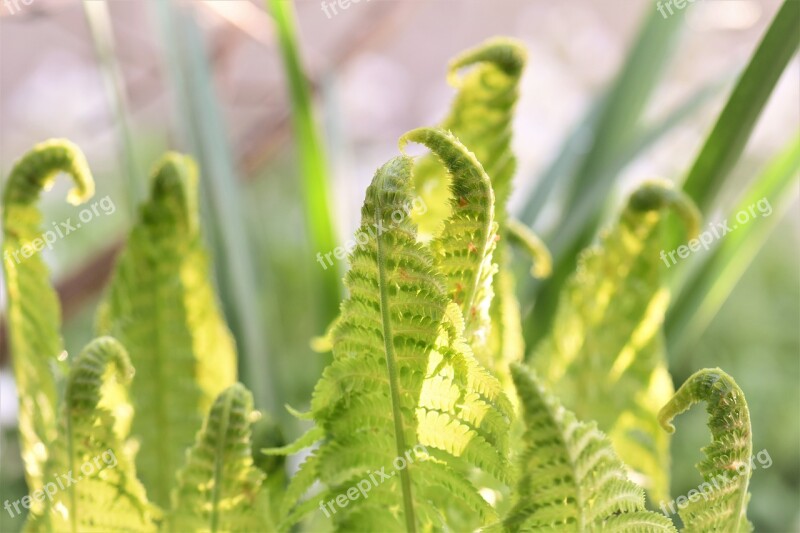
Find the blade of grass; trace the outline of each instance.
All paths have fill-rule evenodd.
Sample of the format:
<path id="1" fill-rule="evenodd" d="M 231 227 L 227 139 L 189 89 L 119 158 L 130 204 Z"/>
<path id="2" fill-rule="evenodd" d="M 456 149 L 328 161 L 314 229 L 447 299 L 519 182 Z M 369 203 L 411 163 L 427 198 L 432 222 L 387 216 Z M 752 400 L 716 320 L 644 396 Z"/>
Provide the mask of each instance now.
<path id="1" fill-rule="evenodd" d="M 221 299 L 240 354 L 240 379 L 253 391 L 256 406 L 279 416 L 284 411 L 277 409 L 281 395 L 270 358 L 265 330 L 266 324 L 258 296 L 260 283 L 269 284 L 268 272 L 256 276 L 247 229 L 244 223 L 240 184 L 218 104 L 203 37 L 193 14 L 198 4 L 191 3 L 184 8 L 165 0 L 155 2 L 157 17 L 161 28 L 168 68 L 175 91 L 181 134 L 190 151 L 200 164 L 205 234 L 212 244 L 214 263 Z"/>
<path id="2" fill-rule="evenodd" d="M 705 212 L 712 202 L 725 179 L 740 157 L 758 119 L 782 73 L 800 44 L 800 3 L 796 0 L 786 0 L 779 10 L 733 90 L 716 123 L 689 172 L 683 186 L 684 191 L 692 197 L 700 209 Z"/>
<path id="3" fill-rule="evenodd" d="M 608 194 L 613 185 L 619 158 L 632 139 L 644 110 L 670 57 L 677 34 L 683 23 L 683 12 L 665 19 L 654 9 L 631 46 L 631 52 L 604 99 L 593 135 L 593 141 L 570 184 L 562 211 L 565 217 L 547 240 L 553 254 L 555 268 L 552 276 L 545 281 L 533 284 L 535 305 L 524 321 L 525 344 L 530 351 L 550 328 L 561 289 L 567 277 L 574 270 L 578 253 L 590 242 L 595 233 Z"/>
<path id="4" fill-rule="evenodd" d="M 131 123 L 124 82 L 114 49 L 113 27 L 107 3 L 84 0 L 83 7 L 97 57 L 104 86 L 111 105 L 111 113 L 121 141 L 120 149 L 123 161 L 121 172 L 126 184 L 127 198 L 126 206 L 128 219 L 132 220 L 140 202 L 144 200 L 146 185 L 141 178 L 142 174 L 133 141 Z"/>
<path id="5" fill-rule="evenodd" d="M 301 65 L 293 3 L 282 0 L 266 0 L 267 7 L 274 18 L 292 105 L 292 118 L 304 196 L 306 222 L 313 250 L 323 254 L 331 252 L 337 245 L 331 206 L 330 182 L 326 157 L 314 113 L 308 81 Z M 330 265 L 321 272 L 319 284 L 320 304 L 318 308 L 320 333 L 338 316 L 341 297 L 340 273 L 336 265 Z M 308 261 L 317 261 L 314 257 Z"/>
<path id="6" fill-rule="evenodd" d="M 766 199 L 774 211 L 770 216 L 738 225 L 735 230 L 725 236 L 702 264 L 689 275 L 676 281 L 680 290 L 666 318 L 666 335 L 671 354 L 682 353 L 682 348 L 698 339 L 722 306 L 777 224 L 793 198 L 788 193 L 791 187 L 797 184 L 798 169 L 800 169 L 800 136 L 798 136 L 780 153 L 773 159 L 742 197 L 735 209 L 728 214 L 728 221 L 734 221 L 737 214 Z"/>

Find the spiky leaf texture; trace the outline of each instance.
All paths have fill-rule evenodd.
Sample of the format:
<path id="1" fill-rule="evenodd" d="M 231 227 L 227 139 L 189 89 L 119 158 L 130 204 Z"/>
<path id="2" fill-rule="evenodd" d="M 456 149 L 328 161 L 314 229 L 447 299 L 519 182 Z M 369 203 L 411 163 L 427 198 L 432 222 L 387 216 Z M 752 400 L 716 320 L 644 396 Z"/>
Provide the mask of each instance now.
<path id="1" fill-rule="evenodd" d="M 119 259 L 104 303 L 97 318 L 100 333 L 112 334 L 128 347 L 140 377 L 131 386 L 135 409 L 132 432 L 141 441 L 141 449 L 137 456 L 138 469 L 152 499 L 166 508 L 176 473 L 183 463 L 185 450 L 192 444 L 205 414 L 218 394 L 236 380 L 234 343 L 221 315 L 209 278 L 209 262 L 201 242 L 197 211 L 197 169 L 190 157 L 170 153 L 157 165 L 152 179 L 151 198 L 141 209 L 139 222 L 132 231 L 126 248 Z"/>
<path id="2" fill-rule="evenodd" d="M 464 326 L 461 309 L 447 298 L 447 278 L 436 268 L 432 250 L 417 240 L 416 225 L 407 217 L 393 220 L 392 214 L 402 212 L 414 196 L 410 181 L 413 159 L 399 156 L 379 169 L 367 191 L 360 231 L 371 236 L 366 244 L 355 249 L 349 256 L 351 268 L 344 280 L 350 294 L 333 331 L 333 362 L 326 368 L 313 393 L 311 413 L 317 425 L 307 443 L 324 436 L 288 487 L 285 499 L 286 508 L 292 508 L 317 479 L 324 483 L 326 491 L 299 505 L 287 519 L 288 523 L 375 476 L 367 497 L 326 510 L 339 529 L 393 531 L 446 526 L 443 508 L 459 510 L 472 527 L 491 520 L 495 513 L 470 482 L 470 473 L 479 469 L 503 481 L 507 480 L 506 443 L 512 408 L 499 383 L 477 363 L 463 337 Z M 391 475 L 388 480 L 374 474 L 381 470 Z M 400 469 L 398 457 L 410 464 Z"/>
<path id="3" fill-rule="evenodd" d="M 658 415 L 659 422 L 670 434 L 676 430 L 671 423 L 674 417 L 690 409 L 697 402 L 707 402 L 708 424 L 713 441 L 703 449 L 706 458 L 696 465 L 704 480 L 700 487 L 703 497 L 691 499 L 679 513 L 684 525 L 683 531 L 690 533 L 721 532 L 740 533 L 752 531 L 752 526 L 745 515 L 749 499 L 748 486 L 751 473 L 752 447 L 752 434 L 748 407 L 743 392 L 732 378 L 719 368 L 701 370 L 692 375 L 679 389 Z"/>
<path id="4" fill-rule="evenodd" d="M 662 327 L 670 295 L 662 280 L 664 265 L 659 256 L 664 242 L 662 238 L 663 220 L 669 206 L 686 218 L 690 236 L 696 232 L 699 216 L 690 200 L 665 182 L 652 182 L 644 185 L 633 194 L 615 226 L 601 236 L 600 244 L 587 249 L 580 258 L 577 270 L 568 281 L 563 292 L 551 334 L 542 343 L 534 355 L 535 368 L 551 389 L 557 391 L 562 402 L 581 419 L 596 420 L 603 431 L 607 432 L 620 456 L 627 465 L 644 476 L 643 483 L 654 498 L 660 500 L 668 495 L 668 439 L 658 426 L 655 414 L 674 392 L 666 365 Z"/>
<path id="5" fill-rule="evenodd" d="M 153 520 L 158 511 L 147 502 L 144 488 L 136 477 L 134 464 L 115 429 L 117 414 L 124 416 L 131 407 L 124 396 L 119 393 L 118 385 L 124 391 L 134 372 L 125 348 L 113 338 L 103 337 L 93 341 L 78 355 L 71 367 L 59 420 L 58 443 L 49 447 L 52 455 L 48 461 L 43 498 L 45 510 L 41 513 L 32 512 L 26 525 L 27 531 L 40 532 L 69 533 L 148 532 L 156 530 Z"/>
<path id="6" fill-rule="evenodd" d="M 188 453 L 186 466 L 178 473 L 178 485 L 173 494 L 173 509 L 169 518 L 167 531 L 187 531 L 209 533 L 234 532 L 250 533 L 254 532 L 267 533 L 275 529 L 268 520 L 266 498 L 262 483 L 265 476 L 253 463 L 251 448 L 251 425 L 254 415 L 252 394 L 242 385 L 237 383 L 224 390 L 213 404 L 194 445 Z"/>
<path id="7" fill-rule="evenodd" d="M 623 463 L 617 457 L 608 438 L 596 426 L 596 422 L 585 423 L 577 419 L 573 413 L 563 408 L 544 388 L 532 372 L 520 365 L 513 364 L 511 370 L 522 408 L 525 432 L 522 438 L 523 448 L 519 457 L 519 479 L 514 495 L 514 504 L 498 529 L 510 531 L 541 531 L 577 533 L 598 531 L 655 533 L 676 531 L 670 520 L 663 515 L 647 511 L 644 506 L 644 491 L 628 479 Z"/>
<path id="8" fill-rule="evenodd" d="M 49 272 L 39 252 L 44 246 L 43 237 L 54 240 L 61 230 L 58 226 L 47 229 L 47 236 L 42 225 L 42 216 L 36 205 L 42 190 L 49 189 L 60 171 L 69 174 L 75 180 L 75 187 L 69 192 L 68 201 L 76 206 L 93 196 L 94 184 L 85 157 L 77 146 L 65 140 L 51 140 L 37 145 L 15 164 L 7 181 L 3 196 L 3 263 L 8 299 L 8 324 L 15 379 L 19 398 L 19 424 L 22 451 L 28 487 L 33 491 L 42 488 L 43 469 L 57 431 L 56 408 L 59 387 L 65 374 L 64 348 L 60 333 L 61 313 L 57 296 L 49 281 Z M 40 509 L 40 502 L 34 502 L 34 509 Z"/>
<path id="9" fill-rule="evenodd" d="M 516 160 L 511 148 L 513 109 L 518 98 L 518 85 L 527 58 L 523 44 L 512 39 L 494 38 L 471 50 L 466 51 L 451 62 L 448 79 L 458 90 L 449 114 L 439 127 L 448 130 L 472 151 L 490 179 L 495 196 L 495 219 L 498 224 L 497 236 L 498 242 L 493 253 L 493 260 L 499 267 L 490 291 L 484 291 L 484 299 L 478 303 L 477 308 L 488 307 L 492 325 L 484 338 L 470 338 L 475 354 L 482 363 L 503 378 L 507 378 L 508 362 L 521 360 L 524 352 L 519 310 L 514 293 L 515 283 L 507 263 L 510 259 L 506 241 L 506 204 L 511 191 L 511 182 L 516 166 Z M 459 198 L 446 202 L 448 175 L 432 155 L 420 159 L 415 166 L 414 177 L 417 188 L 428 206 L 425 216 L 417 217 L 423 235 L 438 235 L 442 230 L 442 221 L 447 220 L 449 212 L 459 212 Z M 459 73 L 465 69 L 470 69 L 462 78 Z"/>

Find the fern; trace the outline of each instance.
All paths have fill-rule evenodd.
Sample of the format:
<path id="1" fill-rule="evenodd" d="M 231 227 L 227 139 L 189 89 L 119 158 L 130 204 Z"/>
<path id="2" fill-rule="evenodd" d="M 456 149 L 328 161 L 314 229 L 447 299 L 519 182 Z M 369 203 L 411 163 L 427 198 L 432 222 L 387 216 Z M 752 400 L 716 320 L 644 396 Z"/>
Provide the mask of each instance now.
<path id="1" fill-rule="evenodd" d="M 643 490 L 627 479 L 624 465 L 617 457 L 608 438 L 592 423 L 581 422 L 547 393 L 530 371 L 515 363 L 511 370 L 522 408 L 525 427 L 519 461 L 520 478 L 516 488 L 514 505 L 502 522 L 504 530 L 515 531 L 588 532 L 592 531 L 656 533 L 676 531 L 670 520 L 662 515 L 645 510 Z"/>
<path id="2" fill-rule="evenodd" d="M 133 463 L 115 429 L 117 414 L 131 409 L 121 394 L 114 394 L 114 376 L 121 385 L 127 385 L 134 373 L 127 352 L 116 340 L 107 337 L 94 340 L 76 358 L 70 371 L 58 431 L 58 444 L 49 447 L 52 454 L 47 465 L 48 481 L 43 487 L 45 508 L 42 514 L 32 510 L 26 530 L 38 532 L 78 533 L 139 532 L 155 531 L 154 519 L 158 512 L 148 504 L 143 486 L 137 480 Z"/>
<path id="3" fill-rule="evenodd" d="M 264 474 L 254 466 L 251 454 L 251 425 L 254 413 L 252 396 L 241 384 L 234 384 L 221 393 L 212 406 L 193 447 L 188 453 L 186 466 L 178 475 L 178 485 L 173 495 L 173 510 L 169 519 L 169 531 L 266 533 L 275 529 L 268 521 L 265 511 L 267 507 L 265 494 L 262 485 Z"/>
<path id="4" fill-rule="evenodd" d="M 749 412 L 743 392 L 731 377 L 717 368 L 698 371 L 685 382 L 658 415 L 659 422 L 670 433 L 676 431 L 671 422 L 675 416 L 687 410 L 697 402 L 706 401 L 712 441 L 703 451 L 707 457 L 696 466 L 705 480 L 701 487 L 702 498 L 690 498 L 685 507 L 679 511 L 686 532 L 723 532 L 738 533 L 752 531 L 752 526 L 746 518 L 746 509 L 749 499 L 748 488 L 752 456 L 752 436 Z"/>
<path id="5" fill-rule="evenodd" d="M 191 158 L 169 153 L 157 166 L 152 181 L 151 200 L 141 208 L 140 222 L 132 231 L 126 250 L 120 256 L 106 299 L 97 318 L 100 333 L 114 335 L 129 349 L 140 376 L 132 385 L 135 410 L 132 432 L 141 441 L 141 450 L 137 456 L 137 467 L 152 499 L 161 506 L 167 507 L 175 475 L 184 462 L 184 452 L 193 442 L 205 414 L 218 394 L 236 380 L 235 349 L 232 338 L 222 318 L 210 283 L 208 260 L 202 246 L 197 213 L 197 170 Z"/>
<path id="6" fill-rule="evenodd" d="M 328 487 L 322 494 L 301 504 L 286 519 L 287 524 L 344 493 L 378 470 L 391 469 L 395 459 L 415 450 L 413 463 L 389 479 L 371 487 L 368 497 L 337 509 L 332 517 L 341 530 L 379 528 L 414 531 L 418 527 L 445 526 L 445 517 L 439 509 L 455 508 L 482 524 L 494 519 L 494 512 L 469 480 L 470 472 L 476 467 L 504 482 L 509 477 L 506 463 L 507 431 L 513 410 L 498 381 L 479 367 L 463 338 L 464 324 L 461 309 L 447 298 L 447 278 L 437 268 L 430 248 L 418 242 L 415 224 L 407 218 L 393 222 L 392 217 L 411 201 L 411 157 L 396 157 L 379 169 L 367 191 L 359 233 L 369 234 L 374 225 L 391 229 L 374 232 L 365 246 L 355 249 L 349 257 L 352 266 L 344 281 L 350 293 L 333 331 L 333 360 L 316 386 L 310 411 L 317 427 L 286 452 L 322 439 L 290 484 L 284 500 L 288 512 L 317 479 Z M 443 133 L 416 133 L 408 138 L 442 141 L 463 156 L 463 148 Z"/>
<path id="7" fill-rule="evenodd" d="M 495 197 L 494 218 L 498 226 L 495 231 L 498 242 L 491 251 L 495 274 L 490 288 L 482 293 L 484 299 L 477 303 L 476 310 L 488 307 L 489 327 L 484 325 L 485 335 L 469 339 L 478 359 L 500 377 L 506 379 L 508 363 L 521 360 L 524 353 L 519 307 L 515 295 L 515 282 L 508 266 L 507 223 L 506 203 L 511 192 L 511 181 L 516 168 L 516 160 L 511 148 L 513 110 L 517 100 L 519 82 L 527 57 L 523 44 L 512 39 L 494 38 L 454 59 L 450 65 L 448 79 L 459 90 L 449 114 L 441 124 L 441 128 L 449 131 L 471 150 L 490 178 Z M 414 183 L 429 207 L 425 215 L 417 217 L 423 234 L 438 235 L 442 230 L 442 221 L 448 218 L 448 212 L 458 213 L 462 207 L 463 194 L 446 203 L 448 177 L 432 155 L 419 159 L 414 168 Z M 533 270 L 538 274 L 547 276 L 549 255 L 542 244 L 535 247 L 534 260 L 544 264 Z M 459 78 L 459 71 L 473 67 L 465 76 Z M 474 250 L 480 244 L 473 242 L 469 249 Z M 526 244 L 541 242 L 529 239 Z"/>
<path id="8" fill-rule="evenodd" d="M 466 324 L 466 337 L 473 347 L 485 341 L 490 329 L 489 307 L 493 297 L 492 280 L 497 268 L 492 259 L 497 239 L 497 224 L 494 219 L 495 200 L 490 179 L 474 156 L 451 134 L 439 129 L 422 128 L 409 132 L 400 139 L 401 151 L 408 141 L 425 144 L 441 162 L 450 176 L 450 196 L 451 216 L 446 220 L 440 233 L 430 244 L 437 268 L 444 274 L 448 297 L 460 307 Z"/>
<path id="9" fill-rule="evenodd" d="M 77 185 L 69 192 L 68 201 L 75 205 L 84 202 L 93 195 L 94 185 L 86 160 L 79 148 L 65 140 L 51 140 L 37 145 L 14 165 L 6 185 L 3 197 L 3 262 L 8 298 L 8 319 L 11 348 L 14 358 L 14 372 L 19 398 L 19 424 L 23 460 L 29 489 L 33 491 L 42 489 L 44 468 L 57 432 L 56 420 L 58 391 L 66 372 L 65 353 L 60 333 L 61 321 L 59 301 L 49 282 L 48 270 L 39 253 L 44 246 L 42 238 L 55 239 L 56 232 L 50 229 L 44 234 L 42 226 L 42 216 L 36 206 L 41 190 L 50 188 L 59 171 L 70 174 Z M 34 502 L 34 509 L 40 509 L 39 502 Z"/>
<path id="10" fill-rule="evenodd" d="M 668 492 L 669 441 L 657 425 L 656 414 L 674 391 L 665 361 L 662 327 L 669 296 L 662 280 L 662 266 L 659 252 L 663 244 L 661 229 L 665 207 L 671 207 L 683 215 L 691 235 L 696 232 L 699 216 L 690 201 L 666 183 L 654 182 L 644 185 L 632 195 L 616 226 L 602 236 L 600 245 L 583 252 L 576 272 L 568 281 L 563 292 L 552 332 L 535 352 L 534 365 L 549 387 L 557 391 L 563 403 L 582 419 L 596 420 L 602 430 L 607 432 L 624 462 L 644 476 L 643 483 L 655 499 L 663 499 Z"/>

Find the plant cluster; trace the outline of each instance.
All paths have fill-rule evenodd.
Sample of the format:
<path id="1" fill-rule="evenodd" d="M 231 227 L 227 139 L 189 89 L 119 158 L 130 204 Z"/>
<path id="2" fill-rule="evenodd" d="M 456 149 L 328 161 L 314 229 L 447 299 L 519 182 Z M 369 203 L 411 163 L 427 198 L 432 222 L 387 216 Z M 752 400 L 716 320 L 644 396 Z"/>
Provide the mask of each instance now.
<path id="1" fill-rule="evenodd" d="M 378 169 L 366 193 L 359 233 L 369 238 L 349 253 L 348 295 L 324 342 L 333 357 L 316 385 L 308 412 L 291 411 L 312 426 L 298 441 L 278 449 L 252 450 L 253 400 L 236 376 L 236 349 L 214 293 L 198 220 L 197 169 L 188 157 L 170 153 L 155 167 L 146 204 L 119 260 L 97 317 L 97 337 L 74 359 L 64 353 L 58 301 L 39 253 L 18 264 L 5 253 L 28 245 L 41 234 L 42 217 L 35 202 L 60 171 L 71 175 L 76 184 L 68 199 L 76 204 L 91 198 L 94 184 L 81 150 L 64 140 L 39 144 L 15 165 L 3 194 L 4 264 L 9 296 L 9 323 L 20 404 L 20 432 L 30 494 L 44 494 L 44 483 L 112 449 L 118 463 L 50 495 L 32 498 L 26 530 L 47 532 L 174 531 L 285 531 L 319 509 L 342 531 L 677 531 L 670 517 L 646 509 L 645 492 L 656 501 L 669 495 L 669 439 L 672 418 L 698 402 L 706 402 L 712 439 L 698 468 L 705 481 L 751 462 L 752 440 L 748 410 L 741 389 L 720 369 L 699 370 L 675 393 L 667 369 L 662 327 L 669 298 L 660 257 L 671 211 L 677 214 L 691 237 L 698 231 L 699 213 L 689 198 L 665 181 L 646 181 L 631 195 L 615 223 L 583 255 L 562 292 L 552 330 L 525 363 L 519 308 L 509 264 L 513 246 L 532 256 L 535 276 L 547 276 L 551 267 L 544 243 L 505 210 L 516 165 L 511 148 L 511 122 L 527 54 L 515 40 L 494 39 L 452 61 L 450 75 L 459 92 L 448 116 L 439 126 L 413 130 L 400 138 L 400 150 L 415 142 L 430 150 L 424 157 L 397 156 Z M 747 532 L 748 473 L 686 505 L 680 512 L 683 531 Z M 263 469 L 256 456 L 293 454 L 309 448 L 303 463 L 285 487 L 277 467 Z M 395 221 L 390 216 L 421 195 L 429 209 Z M 395 465 L 395 470 L 353 499 L 360 482 Z"/>

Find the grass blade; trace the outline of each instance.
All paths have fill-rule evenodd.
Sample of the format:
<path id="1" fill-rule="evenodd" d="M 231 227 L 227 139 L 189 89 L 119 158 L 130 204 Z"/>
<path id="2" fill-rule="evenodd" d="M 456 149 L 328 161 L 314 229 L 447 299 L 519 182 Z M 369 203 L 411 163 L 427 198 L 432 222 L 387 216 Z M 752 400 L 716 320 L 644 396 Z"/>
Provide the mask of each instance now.
<path id="1" fill-rule="evenodd" d="M 574 270 L 578 253 L 593 238 L 603 207 L 603 203 L 613 185 L 620 155 L 634 138 L 640 118 L 658 82 L 660 73 L 671 56 L 672 45 L 683 22 L 682 13 L 665 20 L 655 9 L 645 23 L 632 47 L 632 51 L 601 106 L 593 136 L 593 143 L 578 167 L 577 172 L 570 182 L 562 211 L 566 216 L 546 241 L 551 244 L 554 262 L 554 275 L 543 282 L 535 284 L 535 307 L 525 321 L 525 340 L 529 350 L 549 331 L 562 287 L 567 277 Z"/>
<path id="2" fill-rule="evenodd" d="M 687 176 L 683 187 L 685 192 L 691 196 L 703 212 L 707 210 L 728 174 L 738 160 L 763 109 L 778 80 L 800 43 L 800 3 L 795 0 L 786 0 L 778 12 L 737 83 L 716 123 Z"/>
<path id="3" fill-rule="evenodd" d="M 775 212 L 759 220 L 752 220 L 747 224 L 739 224 L 736 229 L 725 237 L 702 264 L 689 275 L 679 278 L 680 292 L 667 316 L 666 332 L 671 354 L 678 354 L 683 346 L 697 339 L 710 323 L 781 218 L 781 213 L 785 211 L 791 199 L 787 194 L 796 180 L 800 166 L 800 136 L 798 136 L 780 153 L 772 160 L 764 171 L 743 196 L 736 208 L 728 216 L 728 220 L 735 221 L 736 214 L 766 199 Z"/>
<path id="4" fill-rule="evenodd" d="M 274 18 L 292 105 L 292 117 L 304 194 L 306 222 L 312 249 L 324 254 L 333 250 L 337 245 L 331 206 L 330 182 L 327 163 L 320 134 L 315 120 L 308 81 L 303 71 L 299 51 L 293 3 L 282 0 L 267 0 L 268 8 Z M 334 265 L 323 270 L 320 280 L 320 304 L 318 308 L 321 332 L 338 314 L 341 297 L 340 272 Z"/>

